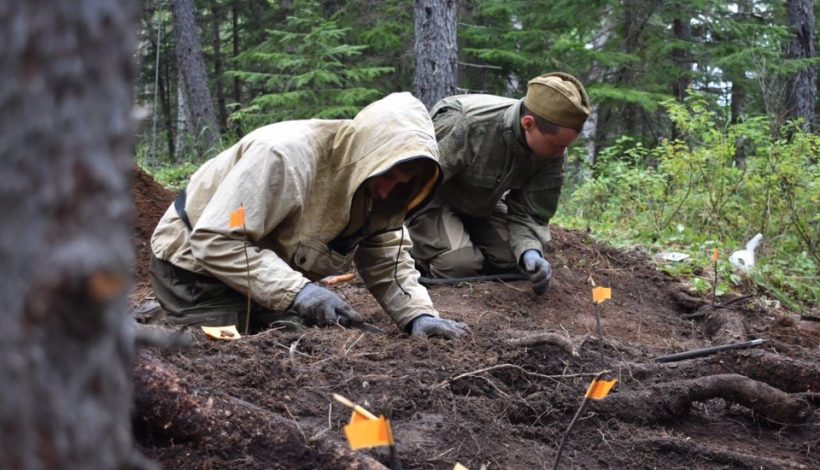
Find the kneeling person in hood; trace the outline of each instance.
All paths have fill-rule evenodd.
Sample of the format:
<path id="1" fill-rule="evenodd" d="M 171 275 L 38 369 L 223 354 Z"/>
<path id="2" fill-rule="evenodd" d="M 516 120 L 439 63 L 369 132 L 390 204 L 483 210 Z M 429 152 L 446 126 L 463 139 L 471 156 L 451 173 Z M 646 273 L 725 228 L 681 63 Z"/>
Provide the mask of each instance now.
<path id="1" fill-rule="evenodd" d="M 364 318 L 333 292 L 314 282 L 323 277 L 344 272 L 354 264 L 369 291 L 403 331 L 420 336 L 458 337 L 470 331 L 463 323 L 440 319 L 425 288 L 418 284 L 419 275 L 409 254 L 410 242 L 403 226 L 404 219 L 425 204 L 442 177 L 434 131 L 424 105 L 407 93 L 396 93 L 367 106 L 353 120 L 307 120 L 282 122 L 259 128 L 203 165 L 191 178 L 186 189 L 162 217 L 151 239 L 152 257 L 149 272 L 153 288 L 171 323 L 187 325 L 238 325 L 244 329 L 248 288 L 253 302 L 250 320 L 254 328 L 295 318 L 309 325 L 357 326 Z M 244 212 L 244 224 L 230 224 L 230 215 L 241 207 Z"/>

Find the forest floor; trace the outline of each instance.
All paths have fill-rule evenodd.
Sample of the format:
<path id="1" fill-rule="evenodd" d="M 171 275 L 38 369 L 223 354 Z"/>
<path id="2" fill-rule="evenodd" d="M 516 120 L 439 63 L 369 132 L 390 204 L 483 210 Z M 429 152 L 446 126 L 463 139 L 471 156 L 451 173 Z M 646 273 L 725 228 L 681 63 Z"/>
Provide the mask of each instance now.
<path id="1" fill-rule="evenodd" d="M 693 296 L 676 280 L 660 272 L 646 255 L 605 247 L 582 233 L 554 228 L 548 255 L 555 273 L 547 295 L 533 296 L 526 280 L 430 287 L 431 298 L 443 317 L 466 322 L 474 334 L 462 340 L 418 339 L 401 334 L 358 279 L 332 288 L 386 335 L 341 328 L 266 331 L 234 341 L 209 341 L 200 331 L 190 330 L 191 345 L 178 349 L 142 348 L 134 368 L 136 404 L 134 424 L 141 451 L 167 469 L 209 468 L 277 469 L 378 468 L 391 462 L 386 449 L 350 452 L 342 429 L 352 413 L 331 398 L 337 392 L 390 419 L 403 469 L 452 469 L 457 461 L 471 469 L 551 469 L 562 437 L 576 412 L 592 377 L 605 368 L 618 383 L 608 397 L 591 403 L 580 416 L 565 446 L 559 468 L 651 468 L 674 469 L 713 468 L 816 469 L 820 460 L 820 323 L 803 320 L 757 294 L 711 300 Z M 139 171 L 135 180 L 137 284 L 131 298 L 135 312 L 152 299 L 145 275 L 151 230 L 174 196 Z M 764 344 L 671 363 L 656 363 L 658 356 L 715 345 L 764 338 Z M 612 288 L 612 299 L 600 305 L 604 360 L 601 364 L 596 318 L 591 300 L 591 282 Z"/>

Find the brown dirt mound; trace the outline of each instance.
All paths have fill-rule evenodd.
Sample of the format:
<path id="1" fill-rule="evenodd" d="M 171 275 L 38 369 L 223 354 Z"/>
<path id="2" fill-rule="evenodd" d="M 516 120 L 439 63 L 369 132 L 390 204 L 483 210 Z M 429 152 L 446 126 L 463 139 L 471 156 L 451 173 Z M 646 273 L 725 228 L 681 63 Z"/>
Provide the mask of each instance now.
<path id="1" fill-rule="evenodd" d="M 135 166 L 133 172 L 132 195 L 135 207 L 135 232 L 133 238 L 135 254 L 135 280 L 138 287 L 147 285 L 147 268 L 150 255 L 150 238 L 157 223 L 168 208 L 175 197 L 174 193 L 166 189 L 140 168 Z"/>
<path id="2" fill-rule="evenodd" d="M 344 458 L 343 428 L 351 413 L 330 398 L 335 391 L 391 418 L 404 469 L 451 469 L 456 461 L 471 468 L 514 469 L 551 468 L 561 437 L 575 413 L 591 377 L 604 367 L 620 382 L 609 398 L 593 403 L 579 418 L 564 451 L 560 468 L 805 468 L 817 468 L 820 419 L 814 408 L 820 383 L 818 337 L 783 319 L 789 315 L 746 300 L 713 310 L 705 300 L 690 296 L 674 279 L 658 272 L 642 254 L 603 247 L 581 233 L 555 228 L 550 254 L 555 276 L 547 296 L 535 297 L 526 282 L 469 284 L 430 288 L 432 299 L 443 316 L 469 323 L 474 335 L 462 341 L 410 338 L 400 333 L 359 281 L 333 288 L 387 335 L 337 328 L 311 329 L 295 332 L 271 330 L 232 342 L 211 342 L 195 330 L 196 344 L 184 350 L 143 352 L 139 363 L 135 426 L 142 451 L 166 468 L 285 468 L 290 469 L 375 468 L 368 456 L 388 465 L 386 450 L 361 451 Z M 768 339 L 762 347 L 724 352 L 698 359 L 668 364 L 653 363 L 656 356 L 710 345 L 726 329 L 735 336 Z M 605 359 L 602 365 L 589 281 L 613 288 L 612 300 L 600 307 Z M 147 380 L 145 374 L 158 368 L 164 371 Z M 157 204 L 163 212 L 171 199 Z"/>

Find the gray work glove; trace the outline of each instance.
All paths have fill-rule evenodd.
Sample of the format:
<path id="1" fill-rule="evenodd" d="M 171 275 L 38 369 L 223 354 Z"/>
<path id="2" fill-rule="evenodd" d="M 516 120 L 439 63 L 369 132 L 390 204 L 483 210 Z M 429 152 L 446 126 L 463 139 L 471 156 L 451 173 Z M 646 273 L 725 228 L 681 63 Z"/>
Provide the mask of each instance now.
<path id="1" fill-rule="evenodd" d="M 332 291 L 312 283 L 305 285 L 295 298 L 290 309 L 304 319 L 306 323 L 310 325 L 325 326 L 337 323 L 345 327 L 363 323 L 363 317 L 349 305 Z"/>
<path id="2" fill-rule="evenodd" d="M 552 273 L 550 263 L 542 257 L 538 250 L 531 249 L 524 252 L 521 258 L 524 268 L 529 275 L 534 293 L 538 295 L 544 294 L 548 289 Z"/>
<path id="3" fill-rule="evenodd" d="M 435 336 L 450 339 L 457 338 L 471 333 L 470 328 L 464 323 L 451 320 L 438 318 L 430 315 L 422 315 L 412 320 L 410 331 L 412 336 L 418 336 L 422 337 Z"/>

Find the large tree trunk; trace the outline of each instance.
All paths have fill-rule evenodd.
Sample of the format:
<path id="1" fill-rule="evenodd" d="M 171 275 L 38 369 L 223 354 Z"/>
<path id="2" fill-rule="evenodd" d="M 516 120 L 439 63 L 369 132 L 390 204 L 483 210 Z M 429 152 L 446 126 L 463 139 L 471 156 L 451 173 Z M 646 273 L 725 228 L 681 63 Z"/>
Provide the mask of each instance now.
<path id="1" fill-rule="evenodd" d="M 210 148 L 219 140 L 218 126 L 208 85 L 208 79 L 197 27 L 195 20 L 193 0 L 173 0 L 172 5 L 177 62 L 182 80 L 189 119 L 195 130 L 194 139 L 200 147 Z"/>
<path id="2" fill-rule="evenodd" d="M 803 70 L 789 76 L 787 82 L 787 96 L 786 117 L 791 119 L 804 118 L 803 130 L 810 132 L 814 123 L 815 109 L 817 97 L 817 71 L 815 66 L 807 66 Z M 787 22 L 794 35 L 787 48 L 786 57 L 790 59 L 809 59 L 815 57 L 815 18 L 812 0 L 787 0 Z"/>
<path id="3" fill-rule="evenodd" d="M 126 299 L 133 261 L 131 211 L 128 176 L 132 167 L 131 83 L 136 2 L 125 0 L 3 0 L 0 9 L 0 189 L 3 223 L 0 227 L 0 256 L 5 274 L 0 289 L 3 332 L 0 341 L 0 441 L 0 469 L 70 468 L 109 469 L 140 466 L 132 445 L 129 413 L 132 401 L 131 372 L 133 334 L 128 322 Z"/>
<path id="4" fill-rule="evenodd" d="M 414 79 L 415 94 L 429 109 L 440 99 L 455 94 L 457 82 L 457 47 L 456 38 L 457 16 L 457 6 L 455 0 L 416 0 L 414 13 L 416 69 Z"/>

